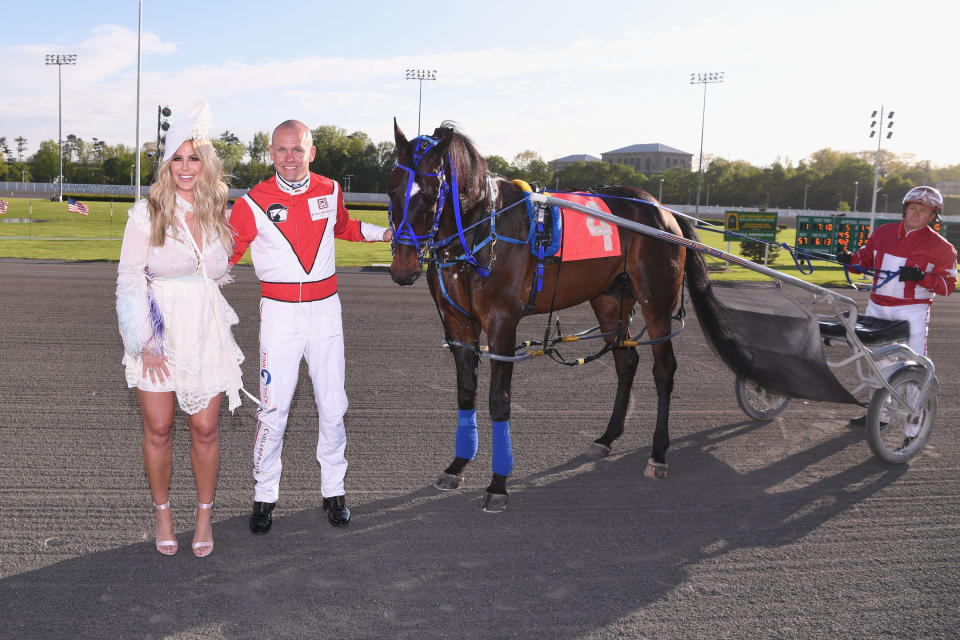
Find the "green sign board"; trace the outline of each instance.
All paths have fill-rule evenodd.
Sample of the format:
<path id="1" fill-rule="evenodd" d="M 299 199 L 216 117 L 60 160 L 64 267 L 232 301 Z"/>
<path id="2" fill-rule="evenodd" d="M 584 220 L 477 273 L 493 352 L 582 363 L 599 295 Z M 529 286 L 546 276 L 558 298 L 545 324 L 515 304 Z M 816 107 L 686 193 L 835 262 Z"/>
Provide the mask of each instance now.
<path id="1" fill-rule="evenodd" d="M 774 211 L 753 212 L 741 211 L 726 211 L 724 225 L 725 230 L 734 232 L 754 239 L 775 242 L 776 240 L 778 212 Z M 725 235 L 726 240 L 738 240 L 737 236 Z"/>

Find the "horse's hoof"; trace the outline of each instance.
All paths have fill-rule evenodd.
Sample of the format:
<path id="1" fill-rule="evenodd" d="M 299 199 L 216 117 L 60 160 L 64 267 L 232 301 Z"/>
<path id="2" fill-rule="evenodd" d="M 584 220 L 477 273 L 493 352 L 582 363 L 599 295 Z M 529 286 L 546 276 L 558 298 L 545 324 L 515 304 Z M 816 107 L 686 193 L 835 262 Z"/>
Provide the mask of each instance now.
<path id="1" fill-rule="evenodd" d="M 667 475 L 667 463 L 657 463 L 650 457 L 646 466 L 644 473 L 644 477 L 651 479 L 664 479 Z"/>
<path id="2" fill-rule="evenodd" d="M 508 497 L 506 494 L 500 494 L 486 493 L 482 502 L 482 509 L 484 512 L 497 513 L 502 512 L 505 510 Z"/>
<path id="3" fill-rule="evenodd" d="M 434 486 L 441 491 L 455 490 L 461 487 L 464 479 L 461 475 L 450 474 L 446 472 L 441 472 L 436 481 Z"/>
<path id="4" fill-rule="evenodd" d="M 588 449 L 587 454 L 590 457 L 597 459 L 606 457 L 611 452 L 611 447 L 593 441 Z"/>

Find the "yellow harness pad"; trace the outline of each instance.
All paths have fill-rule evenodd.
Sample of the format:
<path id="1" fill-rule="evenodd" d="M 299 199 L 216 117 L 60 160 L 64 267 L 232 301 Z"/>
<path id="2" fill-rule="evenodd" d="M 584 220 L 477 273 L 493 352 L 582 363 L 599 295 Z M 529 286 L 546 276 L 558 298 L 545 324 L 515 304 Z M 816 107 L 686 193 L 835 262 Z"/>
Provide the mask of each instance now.
<path id="1" fill-rule="evenodd" d="M 527 193 L 532 193 L 532 189 L 529 184 L 525 181 L 516 179 L 511 182 L 518 186 L 523 191 Z"/>

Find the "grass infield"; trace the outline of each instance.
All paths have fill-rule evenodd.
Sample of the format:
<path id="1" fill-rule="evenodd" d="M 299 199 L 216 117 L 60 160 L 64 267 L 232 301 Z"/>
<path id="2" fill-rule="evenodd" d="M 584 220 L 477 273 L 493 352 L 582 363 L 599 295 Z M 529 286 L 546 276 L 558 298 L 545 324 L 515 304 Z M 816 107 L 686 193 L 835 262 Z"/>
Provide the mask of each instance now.
<path id="1" fill-rule="evenodd" d="M 84 202 L 91 208 L 88 216 L 67 212 L 67 203 L 46 200 L 10 198 L 7 213 L 0 217 L 0 258 L 31 258 L 73 261 L 118 261 L 122 237 L 130 202 Z M 849 287 L 841 265 L 815 260 L 813 274 L 801 274 L 788 252 L 782 250 L 768 266 L 792 276 L 823 286 Z M 357 243 L 338 240 L 336 248 L 337 266 L 356 267 L 390 263 L 391 259 L 389 243 Z M 723 270 L 724 262 L 708 256 L 707 261 L 712 269 L 711 277 L 716 280 L 767 281 L 767 277 L 735 265 Z M 740 242 L 731 242 L 729 248 L 721 233 L 700 231 L 701 242 L 739 256 Z M 354 208 L 349 211 L 354 218 L 383 226 L 387 226 L 387 212 Z M 795 229 L 787 229 L 779 232 L 777 240 L 792 245 L 795 241 Z M 249 250 L 240 264 L 251 264 Z M 854 276 L 856 282 L 868 282 L 859 276 Z"/>

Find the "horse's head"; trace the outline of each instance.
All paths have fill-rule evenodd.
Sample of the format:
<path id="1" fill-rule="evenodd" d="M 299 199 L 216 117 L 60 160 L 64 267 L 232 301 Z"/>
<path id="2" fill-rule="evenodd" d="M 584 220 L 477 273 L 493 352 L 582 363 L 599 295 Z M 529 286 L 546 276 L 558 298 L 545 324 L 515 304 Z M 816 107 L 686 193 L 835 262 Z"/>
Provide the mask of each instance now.
<path id="1" fill-rule="evenodd" d="M 393 280 L 400 285 L 410 285 L 418 278 L 422 270 L 422 263 L 436 235 L 447 189 L 443 159 L 451 140 L 451 135 L 436 137 L 422 135 L 408 141 L 394 119 L 394 124 L 397 155 L 397 163 L 391 175 L 388 188 L 390 203 L 390 222 L 394 232 L 392 247 L 393 259 L 390 269 Z"/>
<path id="2" fill-rule="evenodd" d="M 466 136 L 459 132 L 451 122 L 444 122 L 429 136 L 423 135 L 408 141 L 394 119 L 397 162 L 389 183 L 390 219 L 394 230 L 392 276 L 397 283 L 404 285 L 413 283 L 421 272 L 423 262 L 429 253 L 434 258 L 437 251 L 456 253 L 469 250 L 463 229 L 483 215 L 480 205 L 488 200 L 487 162 Z"/>

